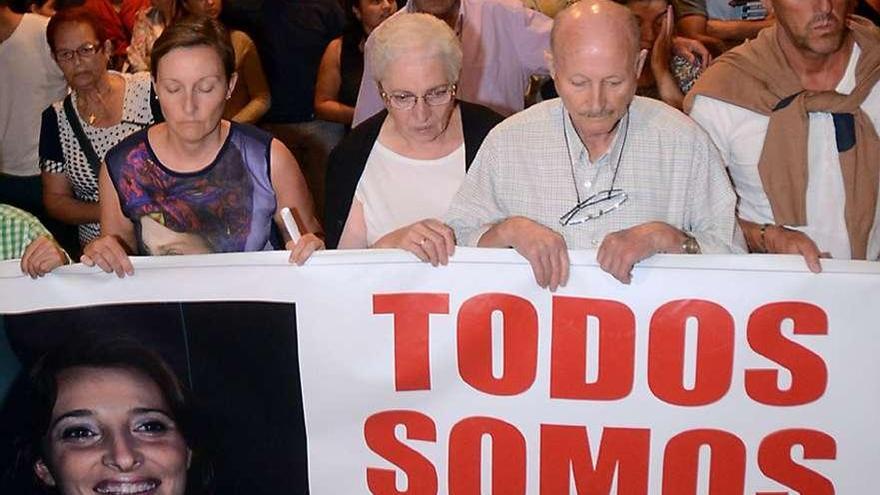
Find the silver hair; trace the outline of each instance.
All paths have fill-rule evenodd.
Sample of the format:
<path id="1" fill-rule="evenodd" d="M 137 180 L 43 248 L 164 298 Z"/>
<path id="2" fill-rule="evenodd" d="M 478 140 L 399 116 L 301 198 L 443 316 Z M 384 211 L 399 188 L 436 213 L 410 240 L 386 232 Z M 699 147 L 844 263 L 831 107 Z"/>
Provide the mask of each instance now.
<path id="1" fill-rule="evenodd" d="M 460 42 L 452 29 L 443 21 L 431 15 L 422 13 L 400 13 L 385 21 L 373 31 L 367 44 L 365 56 L 377 82 L 381 82 L 385 77 L 389 66 L 404 53 L 418 53 L 428 56 L 435 56 L 442 60 L 448 81 L 452 83 L 458 80 L 462 64 L 462 51 Z"/>

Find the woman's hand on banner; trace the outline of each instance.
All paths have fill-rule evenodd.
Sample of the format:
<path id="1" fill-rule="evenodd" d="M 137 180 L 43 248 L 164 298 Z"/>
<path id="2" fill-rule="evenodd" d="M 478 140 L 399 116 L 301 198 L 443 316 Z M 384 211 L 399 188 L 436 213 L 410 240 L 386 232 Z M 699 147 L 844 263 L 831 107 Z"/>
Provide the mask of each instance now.
<path id="1" fill-rule="evenodd" d="M 87 266 L 97 266 L 107 273 L 115 272 L 119 278 L 134 274 L 133 266 L 123 245 L 117 237 L 108 235 L 104 235 L 88 244 L 84 249 L 84 253 L 81 258 L 81 262 Z"/>
<path id="2" fill-rule="evenodd" d="M 26 248 L 21 260 L 21 268 L 22 272 L 33 278 L 41 277 L 58 267 L 67 264 L 69 260 L 68 256 L 64 250 L 59 246 L 55 240 L 48 236 L 41 236 L 31 242 Z"/>
<path id="3" fill-rule="evenodd" d="M 429 263 L 435 266 L 448 264 L 449 257 L 454 254 L 455 238 L 453 230 L 442 222 L 436 219 L 425 219 L 394 231 L 380 238 L 372 247 L 377 248 L 394 248 L 403 249 L 416 255 L 421 261 Z"/>
<path id="4" fill-rule="evenodd" d="M 313 233 L 306 233 L 300 237 L 298 241 L 288 241 L 285 246 L 287 250 L 291 251 L 289 262 L 298 265 L 303 265 L 315 251 L 324 249 L 325 245 L 323 240 Z"/>

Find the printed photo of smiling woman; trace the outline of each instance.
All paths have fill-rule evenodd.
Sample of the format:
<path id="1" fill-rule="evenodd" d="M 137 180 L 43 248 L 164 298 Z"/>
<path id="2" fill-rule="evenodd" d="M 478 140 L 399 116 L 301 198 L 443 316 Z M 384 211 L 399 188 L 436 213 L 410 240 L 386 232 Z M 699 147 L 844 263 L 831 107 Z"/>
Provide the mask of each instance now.
<path id="1" fill-rule="evenodd" d="M 205 423 L 194 421 L 188 393 L 169 366 L 155 353 L 131 340 L 105 337 L 89 338 L 78 337 L 43 356 L 32 369 L 30 384 L 31 423 L 21 445 L 19 458 L 28 462 L 36 476 L 36 482 L 54 493 L 65 495 L 88 493 L 116 495 L 189 495 L 210 493 L 211 475 L 210 463 L 195 431 L 195 425 Z"/>

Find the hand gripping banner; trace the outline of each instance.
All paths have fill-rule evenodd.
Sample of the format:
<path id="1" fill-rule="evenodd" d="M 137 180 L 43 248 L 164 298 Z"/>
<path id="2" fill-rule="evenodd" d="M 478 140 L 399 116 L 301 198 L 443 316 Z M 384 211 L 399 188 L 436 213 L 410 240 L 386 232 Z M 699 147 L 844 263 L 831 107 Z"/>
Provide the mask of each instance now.
<path id="1" fill-rule="evenodd" d="M 96 331 L 128 333 L 160 352 L 200 399 L 214 438 L 217 493 L 393 494 L 536 494 L 709 495 L 864 494 L 876 492 L 873 470 L 879 465 L 880 349 L 876 323 L 880 301 L 880 264 L 823 260 L 823 274 L 808 273 L 799 258 L 783 256 L 658 256 L 638 265 L 631 285 L 622 285 L 597 267 L 594 252 L 573 252 L 569 284 L 554 293 L 536 287 L 530 266 L 512 250 L 459 249 L 447 267 L 432 268 L 401 252 L 381 251 L 319 252 L 304 267 L 288 266 L 284 252 L 135 259 L 135 276 L 122 279 L 80 266 L 66 267 L 36 282 L 19 275 L 16 263 L 0 264 L 0 313 L 5 314 L 5 334 L 17 365 L 6 366 L 3 428 L 14 433 L 18 379 L 39 354 L 69 337 Z"/>

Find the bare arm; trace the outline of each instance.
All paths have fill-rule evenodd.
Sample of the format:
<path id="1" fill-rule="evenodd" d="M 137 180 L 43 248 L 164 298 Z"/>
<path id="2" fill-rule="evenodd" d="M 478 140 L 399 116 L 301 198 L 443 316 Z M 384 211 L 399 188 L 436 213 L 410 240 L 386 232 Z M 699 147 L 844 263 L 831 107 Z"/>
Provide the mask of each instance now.
<path id="1" fill-rule="evenodd" d="M 248 103 L 238 112 L 231 119 L 237 122 L 254 124 L 268 112 L 271 103 L 270 90 L 254 43 L 249 40 L 239 73 L 240 80 L 238 84 L 244 84 L 249 98 Z"/>
<path id="2" fill-rule="evenodd" d="M 707 18 L 701 15 L 688 15 L 679 19 L 677 23 L 678 30 L 681 35 L 699 41 L 705 45 L 713 54 L 717 55 L 724 52 L 727 48 L 724 41 L 707 33 Z"/>
<path id="3" fill-rule="evenodd" d="M 353 199 L 351 208 L 340 238 L 338 245 L 338 249 L 363 249 L 369 247 L 367 241 L 366 232 L 366 228 L 362 203 L 356 199 Z"/>
<path id="4" fill-rule="evenodd" d="M 758 32 L 763 29 L 770 26 L 775 22 L 773 18 L 768 18 L 761 20 L 708 20 L 706 28 L 706 34 L 711 37 L 736 43 L 740 42 L 746 39 L 751 39 L 757 36 Z"/>
<path id="5" fill-rule="evenodd" d="M 96 223 L 100 221 L 100 204 L 78 200 L 74 195 L 71 183 L 66 175 L 62 173 L 43 172 L 42 177 L 44 205 L 50 216 L 65 223 L 75 225 L 90 223 Z"/>
<path id="6" fill-rule="evenodd" d="M 137 253 L 137 246 L 134 225 L 122 212 L 119 198 L 110 178 L 106 165 L 102 165 L 99 176 L 100 218 L 102 236 L 112 236 L 122 241 L 123 246 L 128 253 Z"/>
<path id="7" fill-rule="evenodd" d="M 129 258 L 129 254 L 136 253 L 136 242 L 133 224 L 126 218 L 122 212 L 118 196 L 110 178 L 105 164 L 101 169 L 99 176 L 99 187 L 101 222 L 101 237 L 89 243 L 84 249 L 84 253 L 81 260 L 87 266 L 98 266 L 107 273 L 115 272 L 117 276 L 121 278 L 134 273 L 133 266 Z"/>
<path id="8" fill-rule="evenodd" d="M 342 41 L 340 37 L 332 41 L 324 52 L 318 72 L 314 102 L 316 117 L 325 120 L 350 125 L 354 115 L 354 108 L 338 101 L 341 84 L 341 51 Z"/>
<path id="9" fill-rule="evenodd" d="M 651 53 L 650 68 L 654 76 L 660 97 L 667 104 L 681 110 L 684 96 L 669 68 L 672 48 L 672 31 L 674 23 L 672 6 L 669 6 L 664 17 L 659 36 L 655 40 Z"/>
<path id="10" fill-rule="evenodd" d="M 298 163 L 286 146 L 277 139 L 273 139 L 271 145 L 271 179 L 276 196 L 276 211 L 273 217 L 284 237 L 287 248 L 292 251 L 290 261 L 299 264 L 303 264 L 313 251 L 324 248 L 322 239 L 323 233 L 319 222 L 314 214 L 314 203 Z M 292 213 L 302 236 L 299 241 L 293 242 L 288 235 L 281 216 L 281 211 L 284 207 L 288 207 Z"/>

